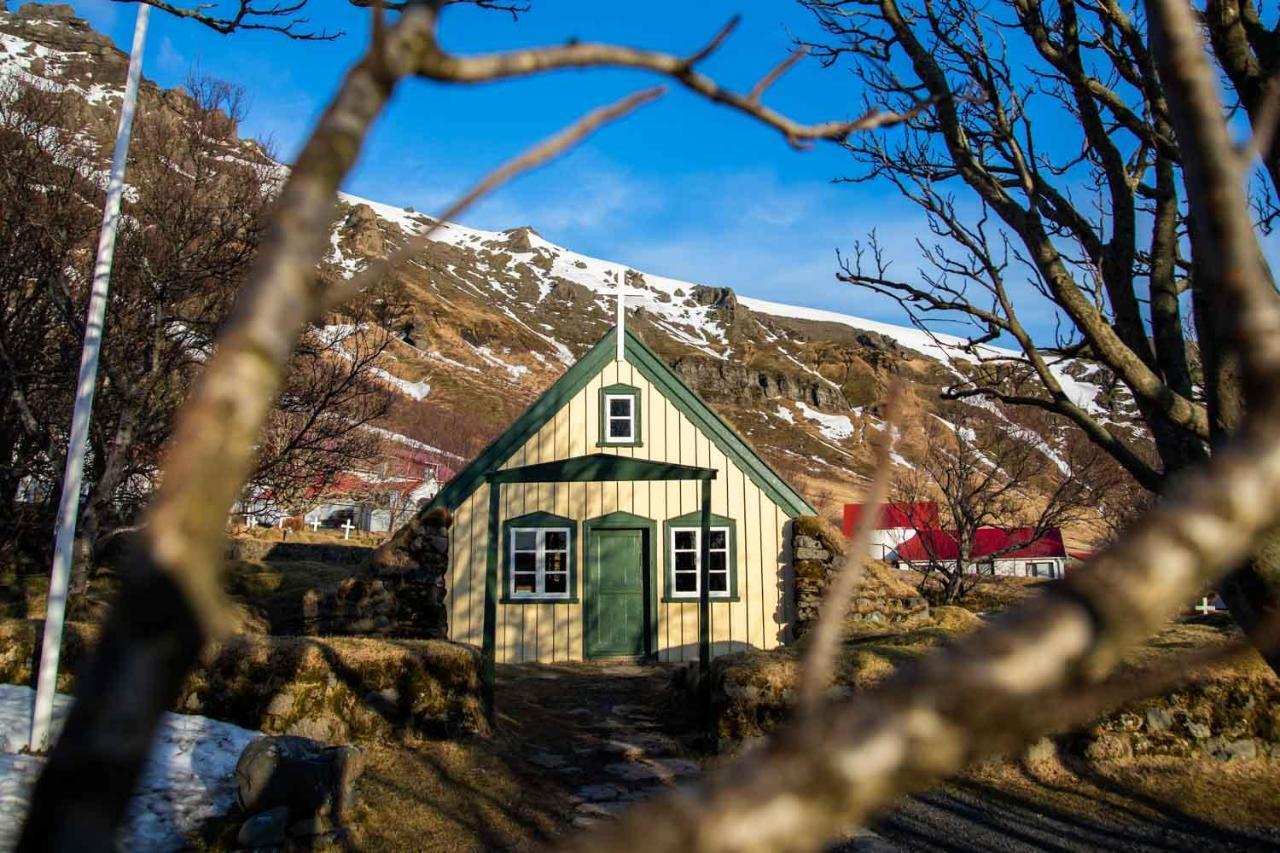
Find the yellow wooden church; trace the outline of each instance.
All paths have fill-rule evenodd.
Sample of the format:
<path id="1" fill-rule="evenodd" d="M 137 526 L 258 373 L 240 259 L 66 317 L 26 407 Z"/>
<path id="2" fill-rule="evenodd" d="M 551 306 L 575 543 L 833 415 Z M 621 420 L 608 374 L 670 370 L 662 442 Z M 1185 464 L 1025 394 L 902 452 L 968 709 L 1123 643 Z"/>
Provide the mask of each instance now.
<path id="1" fill-rule="evenodd" d="M 435 498 L 430 508 L 445 507 L 453 514 L 446 592 L 451 639 L 483 646 L 490 679 L 493 662 L 555 662 L 605 658 L 688 660 L 749 648 L 768 649 L 788 641 L 791 618 L 790 522 L 813 509 L 635 334 L 614 327 Z"/>

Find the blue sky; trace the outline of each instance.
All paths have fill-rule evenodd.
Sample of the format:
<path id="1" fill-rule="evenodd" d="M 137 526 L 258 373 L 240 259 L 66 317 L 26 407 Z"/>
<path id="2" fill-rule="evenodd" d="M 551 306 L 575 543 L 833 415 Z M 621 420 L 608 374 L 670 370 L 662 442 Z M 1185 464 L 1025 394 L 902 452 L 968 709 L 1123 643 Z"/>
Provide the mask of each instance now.
<path id="1" fill-rule="evenodd" d="M 835 281 L 836 253 L 876 229 L 898 276 L 911 277 L 918 265 L 915 237 L 927 233 L 922 215 L 885 184 L 835 185 L 830 179 L 858 170 L 848 155 L 828 144 L 797 153 L 777 134 L 754 121 L 672 87 L 665 98 L 599 133 L 572 154 L 505 188 L 461 217 L 465 224 L 496 230 L 531 224 L 551 242 L 653 273 L 731 287 L 743 294 L 901 323 L 907 319 L 894 302 Z M 595 107 L 657 82 L 653 76 L 618 70 L 585 70 L 473 87 L 408 82 L 379 124 L 345 190 L 368 197 L 433 213 L 490 169 Z M 698 47 L 736 12 L 744 12 L 741 27 L 701 69 L 734 89 L 746 90 L 789 51 L 793 37 L 819 37 L 811 18 L 792 0 L 655 0 L 642 4 L 569 0 L 534 0 L 532 10 L 514 20 L 508 15 L 462 7 L 447 9 L 440 33 L 446 47 L 461 52 L 480 52 L 577 38 L 630 44 L 684 54 Z M 244 32 L 225 37 L 190 22 L 154 13 L 145 71 L 163 86 L 181 85 L 191 68 L 243 85 L 251 99 L 245 132 L 272 140 L 281 158 L 289 161 L 341 77 L 366 43 L 369 14 L 338 0 L 311 0 L 312 25 L 348 32 L 334 42 L 296 42 L 271 33 Z M 812 58 L 795 67 L 767 95 L 768 104 L 804 122 L 848 117 L 861 113 L 859 88 L 846 69 L 823 70 Z M 129 43 L 136 7 L 111 0 L 73 0 L 77 11 L 124 46 Z M 1053 339 L 1053 315 L 1046 302 L 1022 286 L 1021 318 L 1044 344 Z"/>

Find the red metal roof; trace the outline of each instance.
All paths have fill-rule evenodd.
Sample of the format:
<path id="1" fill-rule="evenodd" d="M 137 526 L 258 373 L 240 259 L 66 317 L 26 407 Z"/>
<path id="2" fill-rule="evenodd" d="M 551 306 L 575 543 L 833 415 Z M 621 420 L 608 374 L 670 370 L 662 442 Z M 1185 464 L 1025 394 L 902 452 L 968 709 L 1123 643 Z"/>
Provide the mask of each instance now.
<path id="1" fill-rule="evenodd" d="M 984 527 L 977 530 L 974 538 L 972 558 L 979 560 L 996 554 L 995 559 L 1025 559 L 1062 557 L 1066 555 L 1060 528 L 1051 528 L 1037 539 L 1033 528 L 1006 528 Z M 909 562 L 958 559 L 959 547 L 953 531 L 932 529 L 922 531 L 896 549 L 898 559 Z"/>
<path id="2" fill-rule="evenodd" d="M 931 501 L 920 502 L 892 502 L 881 506 L 880 513 L 875 530 L 910 528 L 919 530 L 939 528 L 940 523 L 938 509 L 936 503 Z M 843 533 L 846 538 L 851 537 L 865 504 L 844 504 Z"/>

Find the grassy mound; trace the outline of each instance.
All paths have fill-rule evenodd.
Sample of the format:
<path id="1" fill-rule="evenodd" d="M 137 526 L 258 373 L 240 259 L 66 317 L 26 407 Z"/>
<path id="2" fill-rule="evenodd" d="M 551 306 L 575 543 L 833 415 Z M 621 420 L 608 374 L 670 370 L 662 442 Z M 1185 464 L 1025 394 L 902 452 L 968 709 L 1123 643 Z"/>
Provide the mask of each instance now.
<path id="1" fill-rule="evenodd" d="M 1249 653 L 1190 676 L 1182 686 L 1161 696 L 1136 702 L 1109 714 L 1073 735 L 1072 743 L 1081 751 L 1110 752 L 1112 758 L 1133 755 L 1189 755 L 1206 753 L 1221 758 L 1280 755 L 1280 682 L 1256 653 Z M 731 749 L 774 731 L 791 717 L 801 658 L 808 644 L 771 651 L 750 651 L 718 658 L 712 665 L 713 701 L 717 739 L 722 748 Z M 983 620 L 963 607 L 934 607 L 931 625 L 904 631 L 847 637 L 840 652 L 832 692 L 849 696 L 877 684 L 902 665 L 979 626 Z M 1118 679 L 1139 678 L 1145 670 L 1165 666 L 1186 649 L 1206 649 L 1232 642 L 1238 635 L 1232 627 L 1201 624 L 1172 624 L 1129 656 Z"/>
<path id="2" fill-rule="evenodd" d="M 386 741 L 414 735 L 439 737 L 486 731 L 479 692 L 479 650 L 467 645 L 440 640 L 389 641 L 376 639 L 246 636 L 211 645 L 184 684 L 174 711 L 200 714 L 272 733 L 298 734 L 333 743 L 354 741 Z M 0 682 L 32 684 L 38 623 L 33 620 L 0 621 Z M 96 642 L 97 630 L 90 625 L 68 623 L 58 689 L 74 693 L 74 672 Z"/>

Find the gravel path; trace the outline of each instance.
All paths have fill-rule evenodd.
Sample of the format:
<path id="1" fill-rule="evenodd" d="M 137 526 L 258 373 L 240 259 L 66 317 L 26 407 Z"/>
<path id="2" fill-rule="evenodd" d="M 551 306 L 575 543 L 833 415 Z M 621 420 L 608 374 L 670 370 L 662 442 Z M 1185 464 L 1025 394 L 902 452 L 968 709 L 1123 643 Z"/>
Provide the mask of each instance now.
<path id="1" fill-rule="evenodd" d="M 887 842 L 902 850 L 971 853 L 982 851 L 1083 851 L 1116 851 L 1120 853 L 1167 853 L 1171 851 L 1247 851 L 1280 850 L 1280 829 L 1226 829 L 1180 813 L 1151 814 L 1145 809 L 1099 804 L 1092 814 L 1070 812 L 983 786 L 959 783 L 948 785 L 906 801 L 897 810 L 874 825 L 875 831 Z M 843 846 L 840 853 L 864 849 L 857 846 Z"/>

